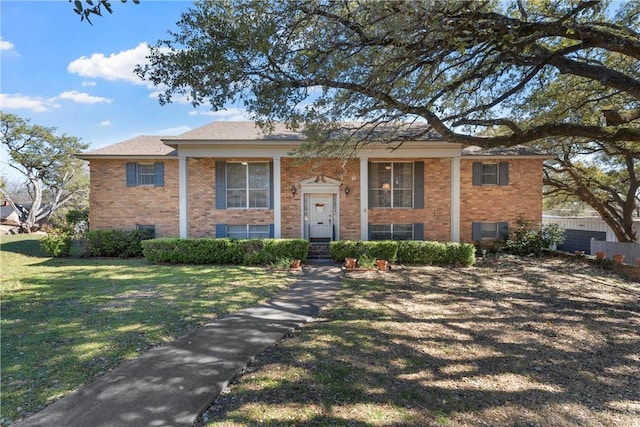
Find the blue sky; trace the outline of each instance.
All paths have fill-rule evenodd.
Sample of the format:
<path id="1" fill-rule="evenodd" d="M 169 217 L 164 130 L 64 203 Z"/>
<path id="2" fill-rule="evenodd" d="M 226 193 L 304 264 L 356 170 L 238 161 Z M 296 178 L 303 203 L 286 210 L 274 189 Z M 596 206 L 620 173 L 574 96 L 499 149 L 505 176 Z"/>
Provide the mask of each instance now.
<path id="1" fill-rule="evenodd" d="M 213 113 L 204 106 L 197 109 L 179 99 L 168 105 L 160 106 L 155 94 L 159 90 L 142 81 L 132 72 L 135 65 L 144 62 L 147 54 L 146 44 L 155 44 L 157 40 L 169 38 L 168 32 L 180 18 L 180 14 L 191 6 L 192 2 L 180 1 L 143 0 L 137 5 L 130 1 L 124 4 L 117 0 L 112 0 L 113 14 L 92 18 L 93 26 L 83 21 L 74 13 L 72 4 L 65 0 L 49 1 L 1 0 L 0 8 L 0 110 L 31 120 L 35 124 L 57 128 L 57 133 L 79 137 L 92 148 L 97 148 L 142 134 L 177 135 L 215 120 L 247 120 L 241 105 L 231 105 L 226 111 Z M 0 156 L 0 174 L 11 176 L 11 168 L 7 166 L 7 155 Z"/>

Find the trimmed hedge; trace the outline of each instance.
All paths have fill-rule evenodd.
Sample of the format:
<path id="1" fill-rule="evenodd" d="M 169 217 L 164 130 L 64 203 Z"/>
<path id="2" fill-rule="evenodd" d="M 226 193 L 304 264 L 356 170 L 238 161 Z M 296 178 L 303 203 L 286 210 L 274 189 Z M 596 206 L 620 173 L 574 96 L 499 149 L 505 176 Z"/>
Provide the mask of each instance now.
<path id="1" fill-rule="evenodd" d="M 299 259 L 306 262 L 308 254 L 309 242 L 302 239 L 255 239 L 237 240 L 226 238 L 204 238 L 192 239 L 170 238 L 160 238 L 142 242 L 143 252 L 146 259 L 151 262 L 158 263 L 191 264 L 226 264 L 249 265 L 264 265 L 275 264 L 284 259 Z"/>
<path id="2" fill-rule="evenodd" d="M 330 255 L 333 261 L 338 262 L 343 262 L 345 258 L 350 257 L 357 258 L 362 255 L 366 255 L 378 259 L 384 259 L 390 262 L 395 262 L 397 258 L 398 248 L 398 241 L 351 241 L 345 240 L 343 241 L 333 241 L 330 245 Z"/>
<path id="3" fill-rule="evenodd" d="M 343 262 L 345 258 L 350 257 L 357 258 L 364 255 L 399 263 L 408 264 L 437 265 L 454 265 L 469 266 L 475 263 L 475 248 L 472 244 L 464 243 L 420 241 L 336 241 L 331 243 L 331 258 L 336 262 Z"/>
<path id="4" fill-rule="evenodd" d="M 445 265 L 450 265 L 469 266 L 475 264 L 475 245 L 466 243 L 421 241 L 400 241 L 398 251 L 398 262 L 408 264 Z"/>
<path id="5" fill-rule="evenodd" d="M 129 231 L 115 230 L 95 230 L 87 232 L 85 236 L 88 250 L 90 256 L 105 257 L 120 257 L 124 258 L 131 257 L 138 257 L 143 256 L 141 242 L 153 238 L 153 232 L 149 230 L 133 230 Z"/>

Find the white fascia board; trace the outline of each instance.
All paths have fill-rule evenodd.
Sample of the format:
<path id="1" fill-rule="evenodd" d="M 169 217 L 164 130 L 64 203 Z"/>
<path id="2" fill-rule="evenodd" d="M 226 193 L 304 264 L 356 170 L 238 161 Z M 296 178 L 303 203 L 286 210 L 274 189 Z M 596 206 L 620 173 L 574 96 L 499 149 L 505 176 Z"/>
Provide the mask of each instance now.
<path id="1" fill-rule="evenodd" d="M 76 155 L 75 157 L 85 160 L 149 160 L 178 160 L 178 156 L 174 155 L 169 156 L 167 155 L 164 156 L 160 155 L 85 155 Z"/>
<path id="2" fill-rule="evenodd" d="M 297 146 L 291 146 L 285 147 L 278 145 L 268 146 L 264 144 L 256 145 L 241 145 L 237 144 L 227 145 L 217 145 L 209 144 L 205 146 L 201 145 L 181 145 L 178 149 L 181 156 L 203 158 L 211 157 L 220 158 L 240 158 L 291 157 L 291 151 Z"/>
<path id="3" fill-rule="evenodd" d="M 194 157 L 241 157 L 254 158 L 278 156 L 283 157 L 294 157 L 292 151 L 300 146 L 300 141 L 280 141 L 251 143 L 246 141 L 229 142 L 205 141 L 194 143 L 191 141 L 173 145 L 178 149 L 181 156 Z M 462 146 L 458 144 L 435 142 L 405 142 L 401 147 L 395 150 L 387 145 L 373 145 L 363 148 L 357 157 L 378 158 L 447 158 L 460 156 Z"/>
<path id="4" fill-rule="evenodd" d="M 554 155 L 542 154 L 539 155 L 491 155 L 462 155 L 460 160 L 489 160 L 512 159 L 537 159 L 539 160 L 554 159 L 558 157 Z"/>

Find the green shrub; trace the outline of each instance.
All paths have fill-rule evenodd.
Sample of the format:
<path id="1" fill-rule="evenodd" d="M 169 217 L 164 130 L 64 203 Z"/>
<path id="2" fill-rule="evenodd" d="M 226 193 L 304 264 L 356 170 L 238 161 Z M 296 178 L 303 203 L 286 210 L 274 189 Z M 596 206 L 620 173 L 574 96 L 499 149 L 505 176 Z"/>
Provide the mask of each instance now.
<path id="1" fill-rule="evenodd" d="M 398 245 L 398 241 L 349 241 L 345 240 L 331 242 L 330 247 L 330 257 L 336 262 L 343 262 L 346 257 L 360 258 L 364 255 L 372 257 L 375 259 L 384 259 L 390 262 L 395 262 L 397 257 Z"/>
<path id="2" fill-rule="evenodd" d="M 469 266 L 475 262 L 475 248 L 472 244 L 462 243 L 445 243 L 425 241 L 334 241 L 330 247 L 332 260 L 336 262 L 343 262 L 346 257 L 358 258 L 360 265 L 362 256 L 378 259 L 385 259 L 391 262 L 398 262 L 407 264 L 428 265 L 458 265 Z"/>
<path id="3" fill-rule="evenodd" d="M 307 259 L 309 242 L 301 239 L 257 239 L 235 240 L 224 238 L 183 239 L 179 238 L 163 238 L 143 241 L 142 243 L 144 256 L 149 262 L 164 263 L 195 264 L 231 264 L 254 265 L 273 265 L 281 263 L 283 259 L 299 259 L 303 261 Z"/>
<path id="4" fill-rule="evenodd" d="M 236 241 L 227 238 L 211 239 L 192 239 L 170 238 L 162 238 L 158 239 L 146 240 L 142 242 L 143 254 L 148 261 L 156 263 L 195 264 L 240 264 L 243 259 L 243 253 L 241 248 Z"/>
<path id="5" fill-rule="evenodd" d="M 149 230 L 134 230 L 130 231 L 114 230 L 94 230 L 86 233 L 87 247 L 91 256 L 110 257 L 120 257 L 124 258 L 131 257 L 138 257 L 143 255 L 142 250 L 141 242 L 152 238 L 153 233 Z"/>
<path id="6" fill-rule="evenodd" d="M 360 254 L 358 258 L 358 263 L 359 267 L 364 268 L 368 268 L 370 269 L 374 267 L 376 262 L 376 258 L 373 256 L 366 254 Z"/>
<path id="7" fill-rule="evenodd" d="M 55 228 L 49 231 L 46 236 L 39 240 L 41 247 L 48 255 L 56 257 L 69 257 L 73 241 L 73 234 L 69 229 Z"/>
<path id="8" fill-rule="evenodd" d="M 539 256 L 542 254 L 544 249 L 548 247 L 548 243 L 544 240 L 542 231 L 540 226 L 532 224 L 532 223 L 521 218 L 518 222 L 518 227 L 512 234 L 504 246 L 503 251 L 512 254 L 520 256 L 529 256 L 527 255 Z"/>
<path id="9" fill-rule="evenodd" d="M 450 242 L 445 243 L 428 241 L 400 241 L 398 249 L 398 262 L 406 264 L 431 265 L 450 265 L 471 266 L 475 261 L 475 246 L 471 244 Z"/>

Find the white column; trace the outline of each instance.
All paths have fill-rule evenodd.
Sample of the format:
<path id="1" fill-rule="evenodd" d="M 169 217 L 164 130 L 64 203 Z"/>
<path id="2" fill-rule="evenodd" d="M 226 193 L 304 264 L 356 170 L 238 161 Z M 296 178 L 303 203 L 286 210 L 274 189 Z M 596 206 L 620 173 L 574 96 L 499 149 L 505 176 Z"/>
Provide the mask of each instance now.
<path id="1" fill-rule="evenodd" d="M 274 218 L 274 238 L 281 238 L 281 169 L 281 157 L 273 157 L 273 178 L 274 200 L 273 212 Z"/>
<path id="2" fill-rule="evenodd" d="M 188 228 L 188 183 L 187 162 L 187 158 L 180 156 L 178 160 L 179 162 L 179 232 L 181 238 L 187 238 L 189 233 Z"/>
<path id="3" fill-rule="evenodd" d="M 460 157 L 453 157 L 451 163 L 451 242 L 460 242 Z"/>
<path id="4" fill-rule="evenodd" d="M 368 161 L 368 157 L 361 157 L 360 160 L 360 218 L 361 240 L 369 240 L 368 231 Z"/>

